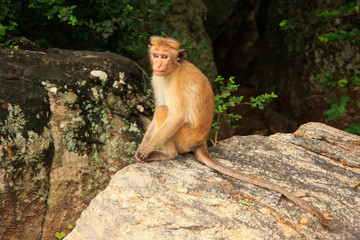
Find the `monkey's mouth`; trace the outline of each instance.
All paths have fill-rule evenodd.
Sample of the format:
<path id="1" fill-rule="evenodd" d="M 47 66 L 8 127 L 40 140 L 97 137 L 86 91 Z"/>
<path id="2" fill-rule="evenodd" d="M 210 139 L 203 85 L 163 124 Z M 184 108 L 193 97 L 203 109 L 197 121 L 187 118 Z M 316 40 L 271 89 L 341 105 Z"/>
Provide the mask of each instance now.
<path id="1" fill-rule="evenodd" d="M 161 76 L 165 74 L 167 72 L 165 71 L 157 71 L 155 70 L 153 71 L 155 75 Z"/>

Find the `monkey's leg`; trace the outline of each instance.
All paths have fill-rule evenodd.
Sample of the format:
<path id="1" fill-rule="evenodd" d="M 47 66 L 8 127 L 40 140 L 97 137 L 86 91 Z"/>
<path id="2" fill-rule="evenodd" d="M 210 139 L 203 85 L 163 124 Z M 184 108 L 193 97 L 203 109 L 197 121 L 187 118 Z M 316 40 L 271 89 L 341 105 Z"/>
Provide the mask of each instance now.
<path id="1" fill-rule="evenodd" d="M 158 151 L 154 151 L 144 160 L 147 161 L 153 161 L 170 160 L 176 158 L 177 154 L 175 151 L 175 153 L 171 153 L 159 150 Z"/>
<path id="2" fill-rule="evenodd" d="M 158 146 L 159 150 L 156 150 L 150 153 L 150 154 L 147 158 L 143 159 L 139 159 L 137 155 L 134 157 L 139 161 L 149 161 L 166 160 L 173 159 L 178 155 L 175 144 L 174 137 L 171 137 L 169 140 L 160 146 Z M 162 105 L 158 107 L 157 108 L 154 114 L 154 120 L 153 118 L 155 130 L 156 131 L 159 129 L 166 119 L 168 115 L 168 110 L 167 106 L 163 105 Z"/>

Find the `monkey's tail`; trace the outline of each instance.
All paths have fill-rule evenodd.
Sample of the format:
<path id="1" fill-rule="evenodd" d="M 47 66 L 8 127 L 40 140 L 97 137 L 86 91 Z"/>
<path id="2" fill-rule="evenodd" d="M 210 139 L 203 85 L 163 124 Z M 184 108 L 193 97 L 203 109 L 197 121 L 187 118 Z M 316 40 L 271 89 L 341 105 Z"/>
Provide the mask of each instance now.
<path id="1" fill-rule="evenodd" d="M 195 156 L 206 165 L 211 168 L 219 172 L 235 178 L 255 185 L 275 191 L 280 193 L 289 199 L 302 208 L 306 210 L 318 219 L 321 225 L 326 228 L 331 228 L 328 221 L 324 217 L 317 209 L 288 191 L 278 185 L 261 179 L 254 176 L 241 173 L 223 165 L 209 154 L 207 150 L 202 148 L 198 148 L 195 152 Z"/>

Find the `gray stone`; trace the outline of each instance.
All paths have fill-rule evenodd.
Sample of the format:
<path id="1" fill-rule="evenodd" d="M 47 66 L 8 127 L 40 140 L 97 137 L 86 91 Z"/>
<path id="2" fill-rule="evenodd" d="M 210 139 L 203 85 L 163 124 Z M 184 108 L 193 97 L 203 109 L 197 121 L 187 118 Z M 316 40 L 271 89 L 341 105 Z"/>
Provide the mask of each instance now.
<path id="1" fill-rule="evenodd" d="M 334 219 L 331 223 L 336 227 L 332 230 L 324 229 L 315 218 L 277 193 L 236 180 L 218 173 L 194 160 L 192 155 L 185 155 L 174 160 L 130 165 L 115 174 L 107 188 L 92 200 L 88 208 L 82 212 L 74 230 L 64 239 L 69 240 L 95 239 L 99 240 L 134 239 L 360 239 L 360 200 L 359 189 L 351 188 L 360 178 L 359 168 L 360 158 L 360 137 L 336 129 L 320 123 L 309 123 L 301 126 L 294 134 L 279 133 L 268 137 L 260 136 L 232 137 L 209 149 L 211 154 L 224 164 L 245 173 L 255 175 L 279 185 L 291 191 Z"/>
<path id="2" fill-rule="evenodd" d="M 107 186 L 111 176 L 118 170 L 132 162 L 137 143 L 141 140 L 143 127 L 139 112 L 145 118 L 150 115 L 149 98 L 145 96 L 148 80 L 147 76 L 138 65 L 129 59 L 107 52 L 74 51 L 55 49 L 44 52 L 39 51 L 13 50 L 0 49 L 0 235 L 3 240 L 26 239 L 52 239 L 55 232 L 63 230 L 69 224 L 73 224 L 94 196 Z"/>

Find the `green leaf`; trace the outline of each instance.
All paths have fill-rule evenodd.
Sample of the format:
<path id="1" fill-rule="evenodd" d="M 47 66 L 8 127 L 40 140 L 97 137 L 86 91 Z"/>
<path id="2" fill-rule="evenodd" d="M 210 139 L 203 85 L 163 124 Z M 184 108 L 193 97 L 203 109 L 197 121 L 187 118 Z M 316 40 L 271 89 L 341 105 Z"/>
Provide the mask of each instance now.
<path id="1" fill-rule="evenodd" d="M 216 130 L 220 129 L 219 128 L 219 122 L 215 121 L 214 121 L 212 125 L 212 127 Z"/>
<path id="2" fill-rule="evenodd" d="M 360 134 L 360 125 L 358 124 L 352 123 L 352 125 L 351 123 L 347 129 L 344 130 L 347 132 L 355 134 Z"/>
<path id="3" fill-rule="evenodd" d="M 285 26 L 286 25 L 288 21 L 286 20 L 282 20 L 279 24 L 279 25 L 281 28 Z"/>
<path id="4" fill-rule="evenodd" d="M 340 103 L 343 107 L 344 104 L 346 106 L 347 103 L 350 99 L 350 97 L 346 96 L 341 96 L 340 99 Z"/>
<path id="5" fill-rule="evenodd" d="M 346 87 L 348 84 L 348 80 L 344 79 L 342 79 L 338 81 L 338 86 L 342 87 Z"/>
<path id="6" fill-rule="evenodd" d="M 220 95 L 224 98 L 226 98 L 230 96 L 231 95 L 229 91 L 227 90 L 225 91 Z"/>
<path id="7" fill-rule="evenodd" d="M 0 24 L 0 35 L 3 36 L 5 35 L 5 33 L 8 28 L 7 26 L 4 26 Z"/>
<path id="8" fill-rule="evenodd" d="M 360 80 L 357 74 L 355 72 L 354 76 L 349 80 L 352 82 L 357 86 L 360 86 Z"/>
<path id="9" fill-rule="evenodd" d="M 232 75 L 229 79 L 230 84 L 234 84 L 235 83 L 234 78 Z M 239 86 L 239 85 L 238 84 L 238 86 Z"/>
<path id="10" fill-rule="evenodd" d="M 55 237 L 59 239 L 62 239 L 67 235 L 63 232 L 59 233 L 60 232 L 56 232 L 55 235 Z"/>
<path id="11" fill-rule="evenodd" d="M 328 104 L 330 104 L 338 100 L 338 98 L 336 97 L 332 97 L 334 98 L 327 99 L 326 102 Z"/>
<path id="12" fill-rule="evenodd" d="M 344 106 L 340 106 L 337 110 L 338 111 L 338 115 L 342 117 L 346 115 L 345 114 L 347 111 L 345 107 Z"/>
<path id="13" fill-rule="evenodd" d="M 338 10 L 334 10 L 328 13 L 330 14 L 328 15 L 333 16 L 337 16 L 341 14 L 342 13 Z"/>
<path id="14" fill-rule="evenodd" d="M 241 203 L 247 206 L 250 206 L 250 203 L 246 202 L 248 201 L 242 200 L 241 199 Z"/>
<path id="15" fill-rule="evenodd" d="M 328 42 L 328 38 L 325 36 L 319 36 L 318 39 L 322 42 L 326 42 L 324 43 Z"/>
<path id="16" fill-rule="evenodd" d="M 285 19 L 283 20 L 279 23 L 280 28 L 283 30 L 285 30 L 294 29 L 294 25 L 289 22 L 289 21 Z"/>

